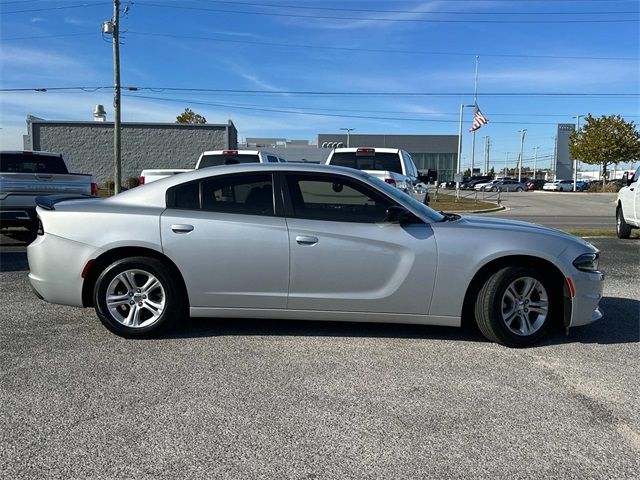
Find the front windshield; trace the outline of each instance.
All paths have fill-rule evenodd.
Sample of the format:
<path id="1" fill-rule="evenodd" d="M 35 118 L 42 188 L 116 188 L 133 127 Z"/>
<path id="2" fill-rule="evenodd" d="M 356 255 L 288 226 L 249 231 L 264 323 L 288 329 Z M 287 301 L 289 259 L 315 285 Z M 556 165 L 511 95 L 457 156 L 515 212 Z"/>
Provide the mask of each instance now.
<path id="1" fill-rule="evenodd" d="M 402 203 L 407 204 L 433 222 L 439 222 L 443 221 L 445 217 L 441 214 L 407 194 L 376 177 L 368 175 L 368 179 L 378 187 L 394 199 L 396 199 Z"/>

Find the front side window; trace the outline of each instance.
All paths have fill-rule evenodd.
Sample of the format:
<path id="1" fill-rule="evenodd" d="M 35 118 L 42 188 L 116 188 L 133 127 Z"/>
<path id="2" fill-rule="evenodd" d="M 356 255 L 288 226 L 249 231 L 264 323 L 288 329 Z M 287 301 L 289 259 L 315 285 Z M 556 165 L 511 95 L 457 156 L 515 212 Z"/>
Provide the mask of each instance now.
<path id="1" fill-rule="evenodd" d="M 295 218 L 343 222 L 376 223 L 384 221 L 387 209 L 393 204 L 390 200 L 367 186 L 348 178 L 339 176 L 313 175 L 287 175 L 287 181 Z"/>
<path id="2" fill-rule="evenodd" d="M 168 207 L 173 208 L 214 212 L 255 215 L 265 215 L 270 216 L 274 215 L 273 188 L 272 176 L 268 173 L 260 173 L 258 174 L 226 175 L 205 179 L 199 182 L 193 182 L 173 188 L 168 193 Z"/>

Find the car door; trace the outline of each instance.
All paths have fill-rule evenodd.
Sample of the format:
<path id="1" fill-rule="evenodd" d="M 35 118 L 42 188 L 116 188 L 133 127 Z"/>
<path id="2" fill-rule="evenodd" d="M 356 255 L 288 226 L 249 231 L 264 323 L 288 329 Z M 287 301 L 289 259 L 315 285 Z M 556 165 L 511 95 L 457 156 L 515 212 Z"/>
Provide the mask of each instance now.
<path id="1" fill-rule="evenodd" d="M 214 176 L 174 187 L 167 192 L 167 209 L 162 214 L 160 223 L 163 251 L 176 264 L 183 276 L 188 290 L 191 307 L 250 308 L 286 308 L 289 277 L 289 238 L 285 218 L 275 215 L 272 172 L 261 172 Z"/>
<path id="2" fill-rule="evenodd" d="M 436 244 L 430 224 L 420 222 L 408 225 L 385 223 L 386 209 L 396 202 L 373 187 L 353 178 L 335 174 L 299 173 L 286 173 L 283 186 L 285 195 L 287 222 L 289 229 L 291 260 L 288 309 L 305 310 L 426 314 L 431 300 L 436 268 Z"/>

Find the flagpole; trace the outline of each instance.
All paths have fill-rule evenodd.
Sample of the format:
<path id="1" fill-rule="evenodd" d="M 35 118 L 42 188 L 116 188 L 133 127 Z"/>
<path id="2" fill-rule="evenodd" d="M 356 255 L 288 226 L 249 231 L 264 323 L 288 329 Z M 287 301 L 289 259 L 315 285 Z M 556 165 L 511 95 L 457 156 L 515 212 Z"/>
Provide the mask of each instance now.
<path id="1" fill-rule="evenodd" d="M 464 104 L 460 104 L 459 128 L 458 151 L 457 160 L 456 179 L 455 177 L 456 183 L 456 195 L 458 198 L 459 194 L 460 184 L 458 175 L 461 173 L 461 165 L 462 143 L 462 136 L 463 114 Z"/>
<path id="2" fill-rule="evenodd" d="M 474 91 L 474 102 L 477 110 L 477 92 L 478 72 L 479 56 L 476 56 L 475 59 L 476 60 L 475 65 Z M 472 134 L 472 144 L 471 167 L 471 176 L 473 176 L 474 167 L 475 163 L 475 155 L 476 147 L 475 149 L 476 139 L 476 131 L 474 130 Z"/>

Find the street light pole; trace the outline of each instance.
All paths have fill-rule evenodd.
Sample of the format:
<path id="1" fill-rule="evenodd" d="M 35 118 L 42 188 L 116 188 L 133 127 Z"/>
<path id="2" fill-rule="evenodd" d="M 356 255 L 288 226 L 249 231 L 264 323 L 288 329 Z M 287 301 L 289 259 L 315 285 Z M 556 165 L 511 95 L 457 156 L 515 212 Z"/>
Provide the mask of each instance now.
<path id="1" fill-rule="evenodd" d="M 573 192 L 577 191 L 577 174 L 578 160 L 574 158 L 573 163 Z M 580 131 L 579 130 L 579 124 L 580 118 L 584 116 L 585 115 L 576 115 L 576 132 Z"/>
<path id="2" fill-rule="evenodd" d="M 350 146 L 350 132 L 356 129 L 354 128 L 340 128 L 340 130 L 343 130 L 347 132 L 347 148 L 351 147 Z"/>
<path id="3" fill-rule="evenodd" d="M 522 165 L 523 161 L 524 145 L 524 141 L 527 130 L 528 129 L 523 129 L 519 131 L 521 134 L 521 143 L 519 163 L 518 170 L 518 182 L 521 182 Z"/>
<path id="4" fill-rule="evenodd" d="M 474 87 L 474 104 L 477 109 L 477 92 L 478 74 L 479 56 L 476 56 L 475 68 Z M 471 177 L 474 173 L 475 159 L 476 131 L 474 130 L 472 133 L 472 144 L 471 167 Z"/>
<path id="5" fill-rule="evenodd" d="M 459 130 L 458 153 L 456 174 L 458 177 L 456 180 L 456 197 L 459 197 L 459 193 L 460 185 L 459 177 L 462 172 L 461 170 L 462 148 L 462 136 L 463 116 L 463 112 L 465 107 L 469 108 L 472 107 L 476 107 L 476 105 L 468 105 L 460 104 Z"/>
<path id="6" fill-rule="evenodd" d="M 536 178 L 537 160 L 537 155 L 539 147 L 540 146 L 535 146 L 534 149 L 534 162 L 533 177 L 534 181 Z"/>

